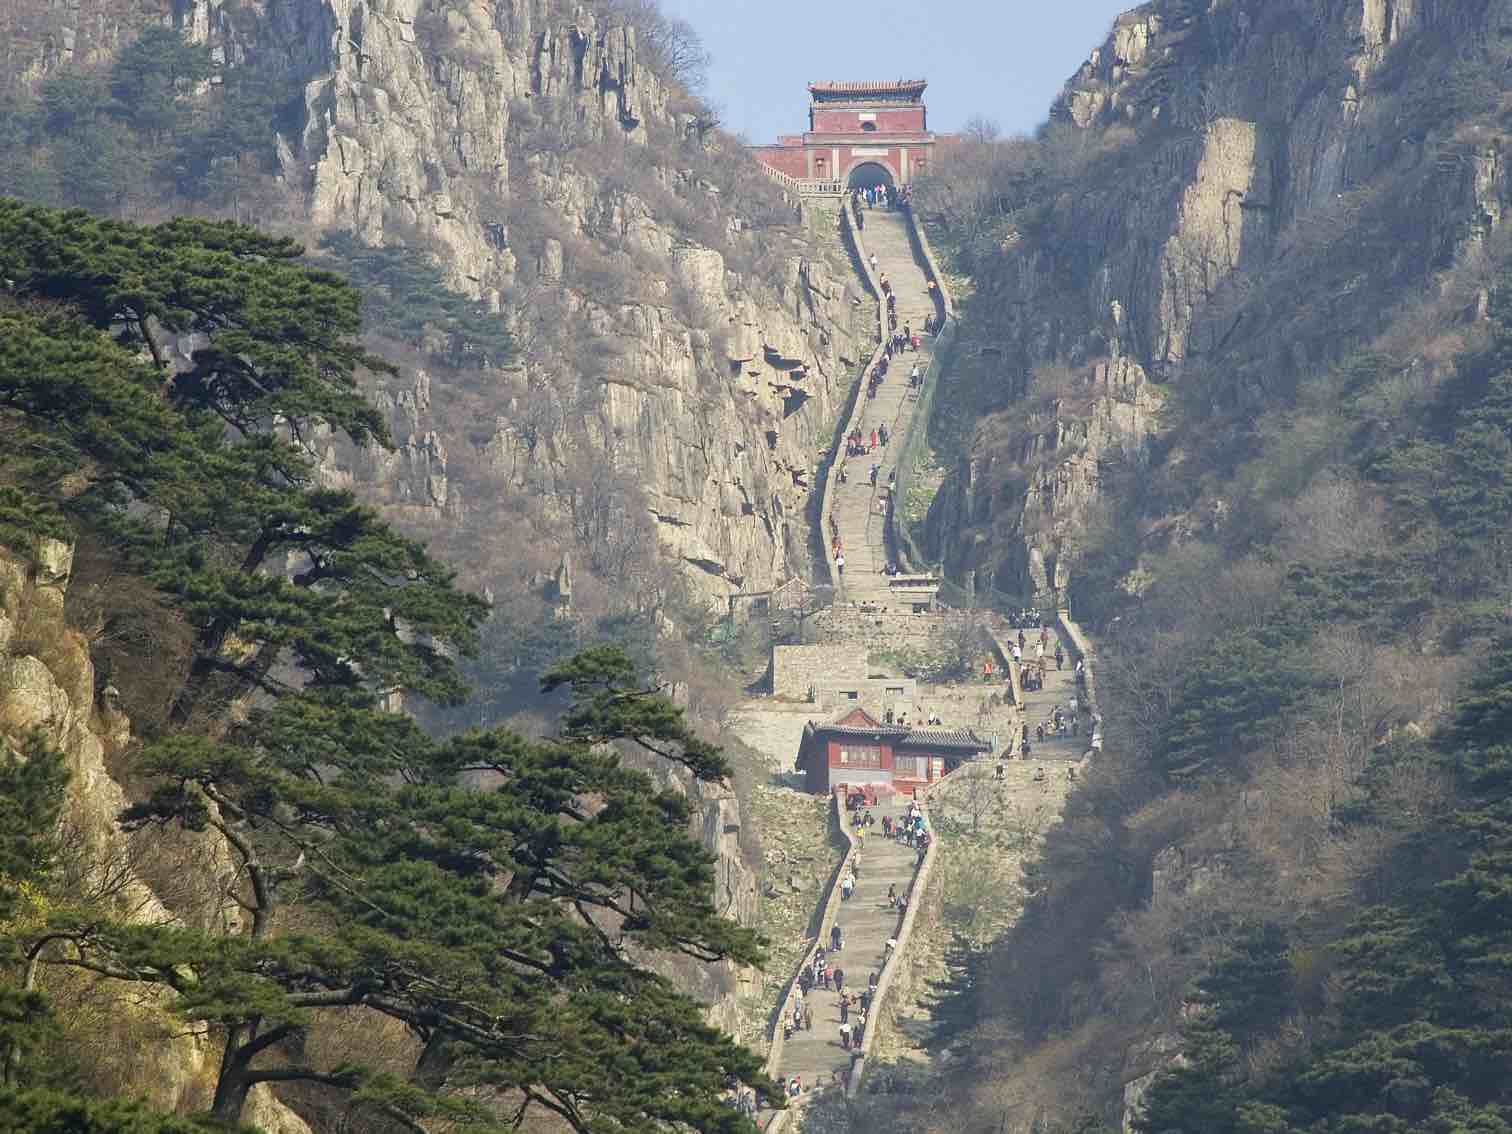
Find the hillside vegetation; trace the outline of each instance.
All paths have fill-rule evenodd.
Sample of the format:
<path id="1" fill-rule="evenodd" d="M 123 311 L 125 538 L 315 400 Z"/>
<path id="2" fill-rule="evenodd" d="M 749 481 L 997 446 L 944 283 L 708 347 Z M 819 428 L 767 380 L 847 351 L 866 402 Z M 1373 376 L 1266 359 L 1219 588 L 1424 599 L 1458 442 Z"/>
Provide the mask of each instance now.
<path id="1" fill-rule="evenodd" d="M 355 388 L 358 370 L 388 368 L 360 345 L 359 293 L 342 278 L 304 260 L 299 246 L 232 223 L 182 220 L 146 227 L 0 200 L 0 435 L 0 542 L 13 549 L 66 540 L 111 569 L 93 580 L 88 634 L 99 643 L 139 633 L 134 618 L 170 623 L 176 648 L 119 656 L 106 697 L 136 707 L 143 741 L 129 750 L 130 803 L 116 819 L 129 832 L 214 832 L 225 868 L 203 907 L 145 919 L 130 898 L 136 868 L 96 862 L 58 826 L 67 767 L 38 734 L 0 737 L 0 902 L 0 1002 L 5 1005 L 0 1123 L 6 1130 L 186 1130 L 197 1125 L 98 1099 L 157 1089 L 154 1082 L 104 1082 L 107 1066 L 73 1058 L 99 1026 L 130 1042 L 130 1021 L 155 1006 L 221 1048 L 203 1105 L 210 1125 L 234 1128 L 259 1084 L 284 1084 L 307 1113 L 370 1130 L 416 1130 L 424 1120 L 486 1131 L 542 1115 L 574 1129 L 751 1128 L 722 1098 L 739 1081 L 767 1090 L 756 1057 L 704 1023 L 702 1005 L 644 965 L 659 954 L 759 962 L 759 937 L 714 911 L 712 858 L 689 834 L 688 797 L 621 762 L 620 748 L 640 750 L 700 781 L 722 781 L 730 768 L 615 646 L 591 648 L 550 670 L 542 684 L 558 710 L 551 735 L 533 740 L 500 728 L 437 741 L 384 703 L 393 688 L 446 705 L 467 695 L 456 659 L 475 654 L 486 604 L 456 588 L 453 573 L 347 493 L 320 485 L 306 439 L 332 429 L 360 448 L 389 443 L 381 417 Z M 6 621 L 5 662 L 48 655 L 40 608 L 18 629 Z M 197 340 L 188 368 L 166 366 L 168 338 Z M 109 1008 L 125 986 L 137 1006 Z"/>
<path id="2" fill-rule="evenodd" d="M 258 1124 L 270 1131 L 750 1129 L 727 1095 L 764 1082 L 757 1057 L 732 1041 L 735 977 L 765 956 L 754 920 L 760 833 L 741 813 L 752 773 L 717 750 L 745 640 L 709 645 L 726 593 L 783 582 L 808 569 L 807 491 L 872 324 L 847 291 L 844 252 L 754 167 L 694 93 L 703 54 L 693 30 L 644 1 L 429 0 L 410 10 L 319 3 L 183 5 L 167 0 L 16 1 L 0 17 L 0 787 L 0 1127 L 32 1131 L 181 1131 Z M 790 409 L 775 383 L 807 385 Z"/>
<path id="3" fill-rule="evenodd" d="M 1065 601 L 1096 636 L 1108 745 L 1025 880 L 1030 896 L 1020 923 L 988 951 L 961 956 L 940 1009 L 943 1092 L 875 1100 L 867 1115 L 884 1129 L 1190 1132 L 1500 1131 L 1512 1123 L 1507 975 L 1505 709 L 1512 692 L 1508 542 L 1512 534 L 1512 253 L 1501 225 L 1512 78 L 1504 9 L 1467 0 L 1364 28 L 1376 6 L 1152 3 L 1126 16 L 1035 138 L 965 143 L 918 194 L 933 230 L 971 287 L 952 392 L 932 425 L 934 446 L 957 461 L 930 518 L 933 546 L 962 582 Z"/>
<path id="4" fill-rule="evenodd" d="M 808 568 L 804 493 L 833 409 L 851 379 L 850 307 L 818 241 L 693 94 L 705 56 L 691 27 L 638 0 L 485 6 L 434 0 L 399 22 L 361 19 L 331 42 L 315 5 L 279 13 L 241 5 L 191 19 L 175 4 L 89 2 L 72 17 L 28 0 L 1 14 L 0 195 L 151 222 L 179 214 L 233 218 L 297 239 L 363 290 L 365 343 L 400 365 L 362 378 L 396 440 L 393 452 L 377 458 L 333 440 L 315 447 L 324 479 L 353 487 L 408 533 L 429 540 L 513 617 L 491 623 L 482 643 L 488 720 L 531 708 L 538 669 L 604 632 L 627 635 L 690 685 L 711 720 L 728 694 L 684 645 L 708 641 L 711 603 L 758 569 L 776 583 Z M 813 395 L 791 420 L 763 378 L 785 377 L 788 368 L 806 361 Z M 361 188 L 345 189 L 332 158 L 348 142 L 372 157 Z M 312 103 L 311 84 L 325 84 L 362 104 L 353 121 Z M 565 604 L 552 585 L 565 561 L 574 590 Z M 448 723 L 477 723 L 477 705 Z M 675 406 L 678 429 L 656 429 Z M 601 66 L 555 56 L 568 48 Z"/>

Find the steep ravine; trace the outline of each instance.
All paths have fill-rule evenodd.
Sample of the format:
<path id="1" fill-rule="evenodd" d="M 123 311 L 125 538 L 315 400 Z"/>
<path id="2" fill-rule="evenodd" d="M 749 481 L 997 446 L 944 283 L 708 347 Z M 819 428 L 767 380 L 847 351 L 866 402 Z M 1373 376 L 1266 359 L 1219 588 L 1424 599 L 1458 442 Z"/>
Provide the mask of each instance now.
<path id="1" fill-rule="evenodd" d="M 1238 0 L 1214 5 L 1158 0 L 1127 12 L 1069 82 L 1052 109 L 1048 164 L 1077 171 L 1052 200 L 1009 200 L 1031 214 L 1022 227 L 1006 226 L 1000 249 L 971 266 L 975 290 L 964 324 L 955 389 L 988 421 L 965 436 L 928 521 L 932 547 L 951 573 L 1016 595 L 1030 591 L 1063 599 L 1084 527 L 1097 508 L 1100 463 L 1123 450 L 1136 457 L 1155 431 L 1159 407 L 1183 386 L 1211 379 L 1236 403 L 1256 402 L 1382 331 L 1395 305 L 1424 289 L 1496 229 L 1512 196 L 1498 133 L 1471 120 L 1493 109 L 1454 68 L 1458 45 L 1494 43 L 1504 31 L 1505 7 L 1489 0 L 1425 3 L 1408 0 Z"/>

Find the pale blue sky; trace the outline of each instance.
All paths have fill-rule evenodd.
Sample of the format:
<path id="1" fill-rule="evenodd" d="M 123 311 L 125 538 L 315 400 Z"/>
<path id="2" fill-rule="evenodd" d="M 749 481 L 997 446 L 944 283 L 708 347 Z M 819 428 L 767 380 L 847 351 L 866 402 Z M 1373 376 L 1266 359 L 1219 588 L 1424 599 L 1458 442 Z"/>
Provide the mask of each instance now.
<path id="1" fill-rule="evenodd" d="M 1116 15 L 1135 5 L 1135 0 L 855 0 L 659 0 L 663 9 L 686 18 L 697 28 L 713 55 L 708 94 L 724 111 L 725 127 L 758 143 L 805 129 L 808 81 L 927 77 L 931 129 L 943 132 L 958 129 L 972 114 L 983 113 L 1011 132 L 1029 131 L 1042 121 L 1062 84 L 1105 37 Z"/>

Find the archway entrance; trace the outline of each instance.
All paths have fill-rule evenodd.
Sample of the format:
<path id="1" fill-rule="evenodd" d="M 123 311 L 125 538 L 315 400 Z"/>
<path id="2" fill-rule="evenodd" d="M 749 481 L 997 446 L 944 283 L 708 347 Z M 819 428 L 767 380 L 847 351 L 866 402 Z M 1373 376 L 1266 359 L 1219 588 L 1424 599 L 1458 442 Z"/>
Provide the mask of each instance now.
<path id="1" fill-rule="evenodd" d="M 882 164 L 875 162 L 864 162 L 852 168 L 847 180 L 847 190 L 866 189 L 881 186 L 892 188 L 895 183 L 892 173 Z"/>

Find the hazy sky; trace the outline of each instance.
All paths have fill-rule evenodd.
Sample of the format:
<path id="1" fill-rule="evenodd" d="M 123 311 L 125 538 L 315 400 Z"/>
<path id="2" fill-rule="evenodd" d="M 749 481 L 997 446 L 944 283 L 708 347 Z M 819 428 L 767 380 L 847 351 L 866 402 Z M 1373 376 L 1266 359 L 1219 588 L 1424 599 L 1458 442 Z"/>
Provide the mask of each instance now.
<path id="1" fill-rule="evenodd" d="M 1029 130 L 1042 121 L 1060 86 L 1105 37 L 1114 17 L 1138 0 L 850 0 L 661 0 L 662 9 L 684 17 L 697 28 L 713 56 L 708 94 L 724 111 L 725 126 L 757 143 L 806 129 L 809 80 L 928 78 L 929 127 L 942 132 L 958 129 L 972 114 L 983 113 L 1012 133 Z"/>

